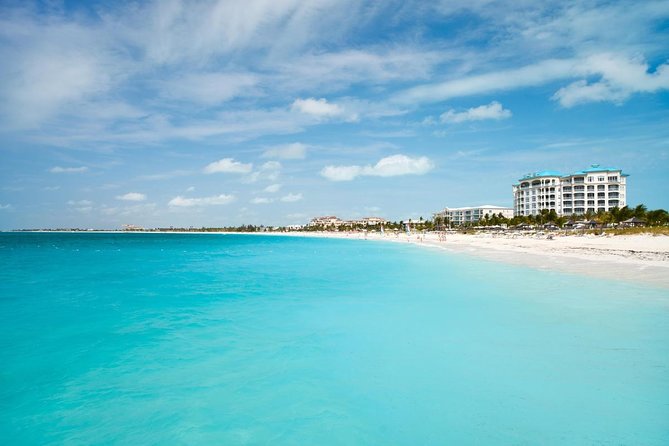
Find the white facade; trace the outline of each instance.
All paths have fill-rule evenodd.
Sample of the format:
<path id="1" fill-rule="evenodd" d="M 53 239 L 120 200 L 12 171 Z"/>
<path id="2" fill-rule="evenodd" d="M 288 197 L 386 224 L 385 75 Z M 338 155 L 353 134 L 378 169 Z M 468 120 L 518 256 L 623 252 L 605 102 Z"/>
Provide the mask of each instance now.
<path id="1" fill-rule="evenodd" d="M 434 217 L 443 217 L 450 225 L 457 226 L 475 223 L 482 219 L 486 216 L 490 217 L 501 214 L 505 218 L 509 219 L 513 217 L 514 211 L 512 208 L 489 205 L 482 205 L 484 206 L 473 207 L 447 208 L 435 214 Z"/>
<path id="2" fill-rule="evenodd" d="M 560 216 L 580 215 L 589 212 L 608 211 L 615 207 L 621 208 L 626 206 L 626 184 L 627 174 L 623 174 L 621 169 L 601 167 L 593 164 L 590 168 L 568 175 L 563 175 L 555 171 L 545 171 L 527 175 L 519 179 L 518 184 L 513 185 L 514 205 L 514 213 L 518 216 L 538 215 L 542 210 L 553 210 Z"/>
<path id="3" fill-rule="evenodd" d="M 365 217 L 360 220 L 351 222 L 351 223 L 356 224 L 368 226 L 374 226 L 384 224 L 387 222 L 385 219 L 378 217 Z"/>
<path id="4" fill-rule="evenodd" d="M 322 217 L 317 217 L 312 219 L 308 225 L 309 226 L 338 227 L 345 222 L 335 216 L 324 216 Z"/>

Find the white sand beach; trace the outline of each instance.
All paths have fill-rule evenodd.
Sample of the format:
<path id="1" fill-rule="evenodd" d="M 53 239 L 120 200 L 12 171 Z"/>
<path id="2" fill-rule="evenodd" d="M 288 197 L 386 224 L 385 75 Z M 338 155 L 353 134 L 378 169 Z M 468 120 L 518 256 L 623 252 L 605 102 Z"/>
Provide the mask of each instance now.
<path id="1" fill-rule="evenodd" d="M 411 243 L 431 248 L 472 255 L 495 261 L 500 261 L 537 268 L 566 272 L 601 278 L 628 281 L 669 288 L 669 236 L 643 234 L 639 235 L 555 235 L 551 236 L 528 234 L 419 234 L 391 233 L 381 234 L 377 233 L 315 232 L 297 232 L 289 234 L 297 236 L 309 236 Z"/>

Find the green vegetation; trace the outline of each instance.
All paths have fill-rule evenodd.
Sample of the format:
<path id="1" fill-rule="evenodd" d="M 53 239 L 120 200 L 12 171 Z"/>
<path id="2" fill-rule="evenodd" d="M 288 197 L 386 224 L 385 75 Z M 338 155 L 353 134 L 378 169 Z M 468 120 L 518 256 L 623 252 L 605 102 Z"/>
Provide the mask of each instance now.
<path id="1" fill-rule="evenodd" d="M 653 227 L 660 227 L 669 225 L 669 214 L 665 209 L 648 210 L 646 206 L 642 204 L 632 208 L 626 207 L 620 208 L 614 207 L 608 212 L 601 211 L 597 212 L 588 212 L 582 215 L 573 215 L 570 217 L 558 216 L 554 210 L 542 210 L 539 215 L 521 216 L 517 216 L 510 219 L 504 217 L 500 214 L 487 215 L 476 223 L 469 226 L 491 226 L 506 225 L 510 226 L 527 225 L 533 226 L 538 225 L 552 224 L 560 228 L 571 222 L 583 221 L 594 222 L 599 226 L 617 227 L 623 222 L 633 217 L 643 221 L 646 226 Z M 448 224 L 441 217 L 437 217 L 434 222 L 437 228 Z"/>

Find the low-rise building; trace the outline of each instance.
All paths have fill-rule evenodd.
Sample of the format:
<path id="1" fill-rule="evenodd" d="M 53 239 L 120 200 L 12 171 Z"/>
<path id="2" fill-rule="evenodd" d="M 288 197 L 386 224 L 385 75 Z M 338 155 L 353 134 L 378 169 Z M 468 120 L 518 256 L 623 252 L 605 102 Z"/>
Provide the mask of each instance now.
<path id="1" fill-rule="evenodd" d="M 313 227 L 317 226 L 326 227 L 338 227 L 344 224 L 344 221 L 335 216 L 323 216 L 314 218 L 309 222 L 308 226 Z"/>
<path id="2" fill-rule="evenodd" d="M 367 226 L 374 226 L 381 225 L 386 223 L 388 222 L 384 219 L 379 217 L 365 217 L 360 220 L 352 222 L 350 223 Z"/>
<path id="3" fill-rule="evenodd" d="M 509 219 L 513 217 L 514 208 L 490 205 L 485 205 L 481 206 L 452 208 L 446 208 L 441 211 L 434 214 L 435 219 L 440 217 L 446 225 L 457 226 L 471 224 L 475 224 L 486 217 L 490 218 L 494 215 Z"/>

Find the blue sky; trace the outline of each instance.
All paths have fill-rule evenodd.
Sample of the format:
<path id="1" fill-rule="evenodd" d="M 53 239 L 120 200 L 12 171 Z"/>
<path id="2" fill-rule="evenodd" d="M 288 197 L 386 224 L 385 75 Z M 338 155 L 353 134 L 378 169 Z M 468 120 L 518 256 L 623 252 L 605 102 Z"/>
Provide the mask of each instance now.
<path id="1" fill-rule="evenodd" d="M 620 167 L 629 174 L 628 203 L 669 209 L 669 2 L 424 1 L 270 0 L 167 2 L 2 2 L 0 12 L 0 229 L 35 227 L 71 227 L 116 228 L 125 223 L 146 226 L 215 226 L 247 223 L 277 225 L 303 223 L 316 215 L 333 214 L 346 218 L 376 215 L 396 220 L 424 216 L 446 206 L 512 205 L 511 185 L 525 173 L 548 169 L 573 172 L 595 163 Z"/>

